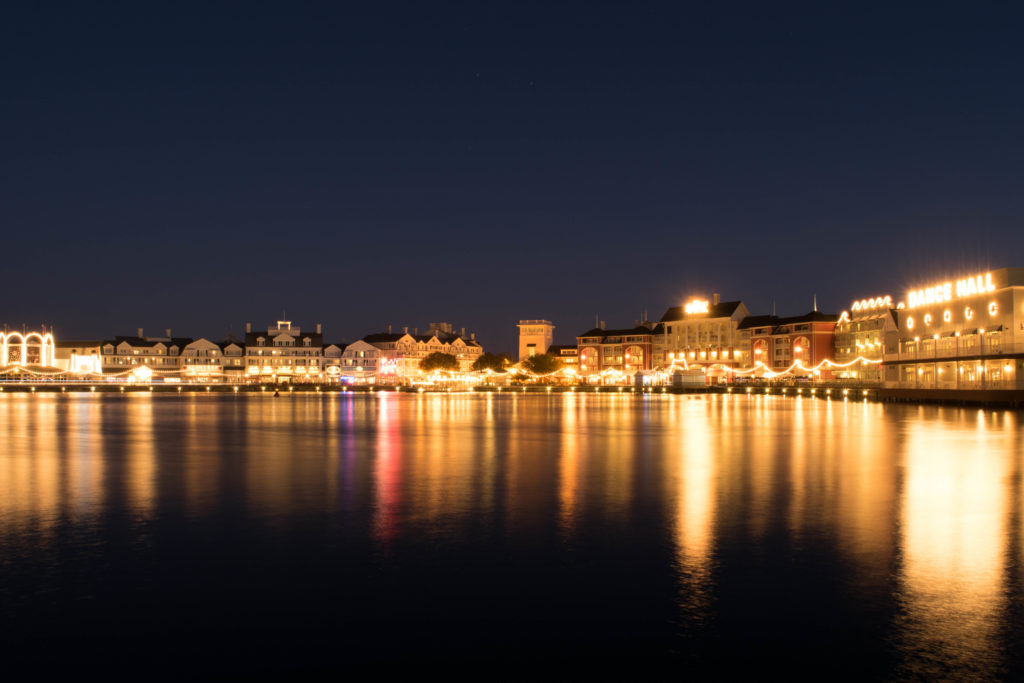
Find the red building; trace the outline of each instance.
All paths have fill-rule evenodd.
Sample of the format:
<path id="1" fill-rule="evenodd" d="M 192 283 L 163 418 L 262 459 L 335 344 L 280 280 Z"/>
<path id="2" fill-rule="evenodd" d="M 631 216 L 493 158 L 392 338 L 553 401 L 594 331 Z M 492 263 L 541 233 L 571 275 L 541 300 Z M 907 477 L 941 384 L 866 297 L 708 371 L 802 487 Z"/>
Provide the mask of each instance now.
<path id="1" fill-rule="evenodd" d="M 653 337 L 655 333 L 651 327 L 642 325 L 629 329 L 606 330 L 601 327 L 594 328 L 577 336 L 579 360 L 579 376 L 593 383 L 599 381 L 604 384 L 629 383 L 636 372 L 651 369 L 653 360 Z"/>
<path id="2" fill-rule="evenodd" d="M 799 374 L 801 368 L 815 368 L 823 361 L 833 359 L 833 339 L 838 316 L 814 311 L 801 316 L 780 318 L 773 316 L 747 316 L 738 327 L 749 335 L 750 354 L 751 364 L 755 366 L 759 363 L 765 368 L 774 372 L 785 371 L 799 361 L 793 372 Z M 833 373 L 826 367 L 821 367 L 818 377 L 829 379 Z"/>

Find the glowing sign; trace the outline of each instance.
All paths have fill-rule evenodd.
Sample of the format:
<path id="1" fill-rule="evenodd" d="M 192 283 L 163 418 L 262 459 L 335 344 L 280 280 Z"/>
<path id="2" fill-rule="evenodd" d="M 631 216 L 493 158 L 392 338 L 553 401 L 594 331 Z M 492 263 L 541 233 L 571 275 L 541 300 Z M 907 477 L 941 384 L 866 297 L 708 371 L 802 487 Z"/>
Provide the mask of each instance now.
<path id="1" fill-rule="evenodd" d="M 908 293 L 908 309 L 923 305 L 940 303 L 957 298 L 961 298 L 994 291 L 995 287 L 991 272 L 986 274 L 958 280 L 954 282 L 950 281 L 922 289 L 912 290 Z"/>
<path id="2" fill-rule="evenodd" d="M 850 309 L 854 311 L 863 310 L 872 310 L 883 307 L 887 308 L 891 308 L 893 305 L 891 296 L 887 295 L 883 297 L 878 297 L 871 299 L 864 299 L 853 302 Z"/>
<path id="3" fill-rule="evenodd" d="M 683 306 L 686 314 L 690 314 L 709 313 L 709 302 L 706 300 L 693 300 Z"/>

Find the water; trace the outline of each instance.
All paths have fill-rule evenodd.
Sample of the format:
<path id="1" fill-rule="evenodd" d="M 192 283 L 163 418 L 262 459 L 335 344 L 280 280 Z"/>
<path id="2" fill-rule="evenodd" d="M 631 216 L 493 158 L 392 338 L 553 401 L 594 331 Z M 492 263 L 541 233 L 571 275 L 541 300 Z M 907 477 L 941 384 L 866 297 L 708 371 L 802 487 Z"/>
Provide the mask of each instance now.
<path id="1" fill-rule="evenodd" d="M 776 397 L 563 395 L 150 395 L 34 395 L 0 393 L 0 627 L 5 663 L 80 671 L 93 666 L 150 677 L 193 671 L 277 676 L 288 672 L 345 671 L 366 663 L 464 666 L 475 660 L 501 661 L 501 672 L 557 663 L 582 671 L 627 662 L 638 671 L 667 661 L 677 674 L 840 675 L 887 679 L 1014 678 L 1024 673 L 1022 614 L 1022 453 L 1019 413 Z"/>

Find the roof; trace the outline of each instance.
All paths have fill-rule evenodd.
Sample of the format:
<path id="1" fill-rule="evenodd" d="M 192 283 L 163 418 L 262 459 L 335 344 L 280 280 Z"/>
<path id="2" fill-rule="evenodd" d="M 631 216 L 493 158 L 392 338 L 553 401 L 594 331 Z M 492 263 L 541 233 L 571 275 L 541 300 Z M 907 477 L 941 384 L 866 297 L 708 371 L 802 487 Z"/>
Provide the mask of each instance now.
<path id="1" fill-rule="evenodd" d="M 370 344 L 390 342 L 395 342 L 407 335 L 404 333 L 375 333 L 363 337 L 362 340 Z"/>
<path id="2" fill-rule="evenodd" d="M 318 333 L 298 332 L 288 329 L 279 331 L 275 330 L 273 334 L 264 331 L 258 332 L 250 332 L 245 334 L 245 346 L 258 346 L 258 340 L 261 336 L 266 342 L 275 341 L 281 336 L 286 335 L 297 341 L 297 345 L 302 346 L 302 341 L 308 338 L 311 346 L 319 347 L 323 345 L 323 335 Z"/>
<path id="3" fill-rule="evenodd" d="M 754 316 L 747 316 L 738 324 L 737 329 L 748 329 L 756 327 L 766 327 L 771 326 L 773 327 L 779 324 L 780 319 L 774 315 L 758 315 Z"/>
<path id="4" fill-rule="evenodd" d="M 146 338 L 135 336 L 115 336 L 113 340 L 104 340 L 102 343 L 116 346 L 127 342 L 130 346 L 143 348 L 146 347 L 150 348 L 160 344 L 168 347 L 173 346 L 183 347 L 195 341 L 193 338 L 175 337 L 169 338 Z"/>
<path id="5" fill-rule="evenodd" d="M 104 342 L 101 340 L 55 340 L 54 343 L 55 348 L 71 348 L 80 347 L 101 346 Z"/>
<path id="6" fill-rule="evenodd" d="M 789 324 L 811 322 L 838 322 L 838 314 L 828 314 L 817 311 L 812 311 L 800 316 L 790 317 L 779 320 L 779 324 Z"/>
<path id="7" fill-rule="evenodd" d="M 650 335 L 654 334 L 654 330 L 645 326 L 638 326 L 630 329 L 615 329 L 607 330 L 599 328 L 593 328 L 577 336 L 578 338 L 587 337 L 629 336 Z"/>
<path id="8" fill-rule="evenodd" d="M 577 345 L 552 345 L 548 347 L 547 352 L 550 355 L 560 355 L 566 351 L 577 352 L 578 350 Z"/>
<path id="9" fill-rule="evenodd" d="M 702 318 L 717 318 L 730 317 L 741 304 L 741 301 L 729 301 L 711 305 L 707 313 L 686 314 L 682 305 L 669 308 L 659 321 L 664 322 Z"/>

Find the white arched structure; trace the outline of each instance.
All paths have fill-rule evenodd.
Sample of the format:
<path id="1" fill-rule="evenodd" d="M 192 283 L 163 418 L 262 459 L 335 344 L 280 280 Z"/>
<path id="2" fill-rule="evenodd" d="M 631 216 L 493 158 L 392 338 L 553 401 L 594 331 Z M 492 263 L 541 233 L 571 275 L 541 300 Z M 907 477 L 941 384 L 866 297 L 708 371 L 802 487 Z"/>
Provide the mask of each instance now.
<path id="1" fill-rule="evenodd" d="M 0 366 L 19 365 L 19 366 L 30 365 L 51 366 L 55 365 L 55 345 L 53 335 L 49 333 L 43 333 L 33 332 L 25 334 L 14 332 L 0 332 Z M 32 355 L 32 362 L 30 362 L 30 351 L 38 350 L 38 356 Z"/>

